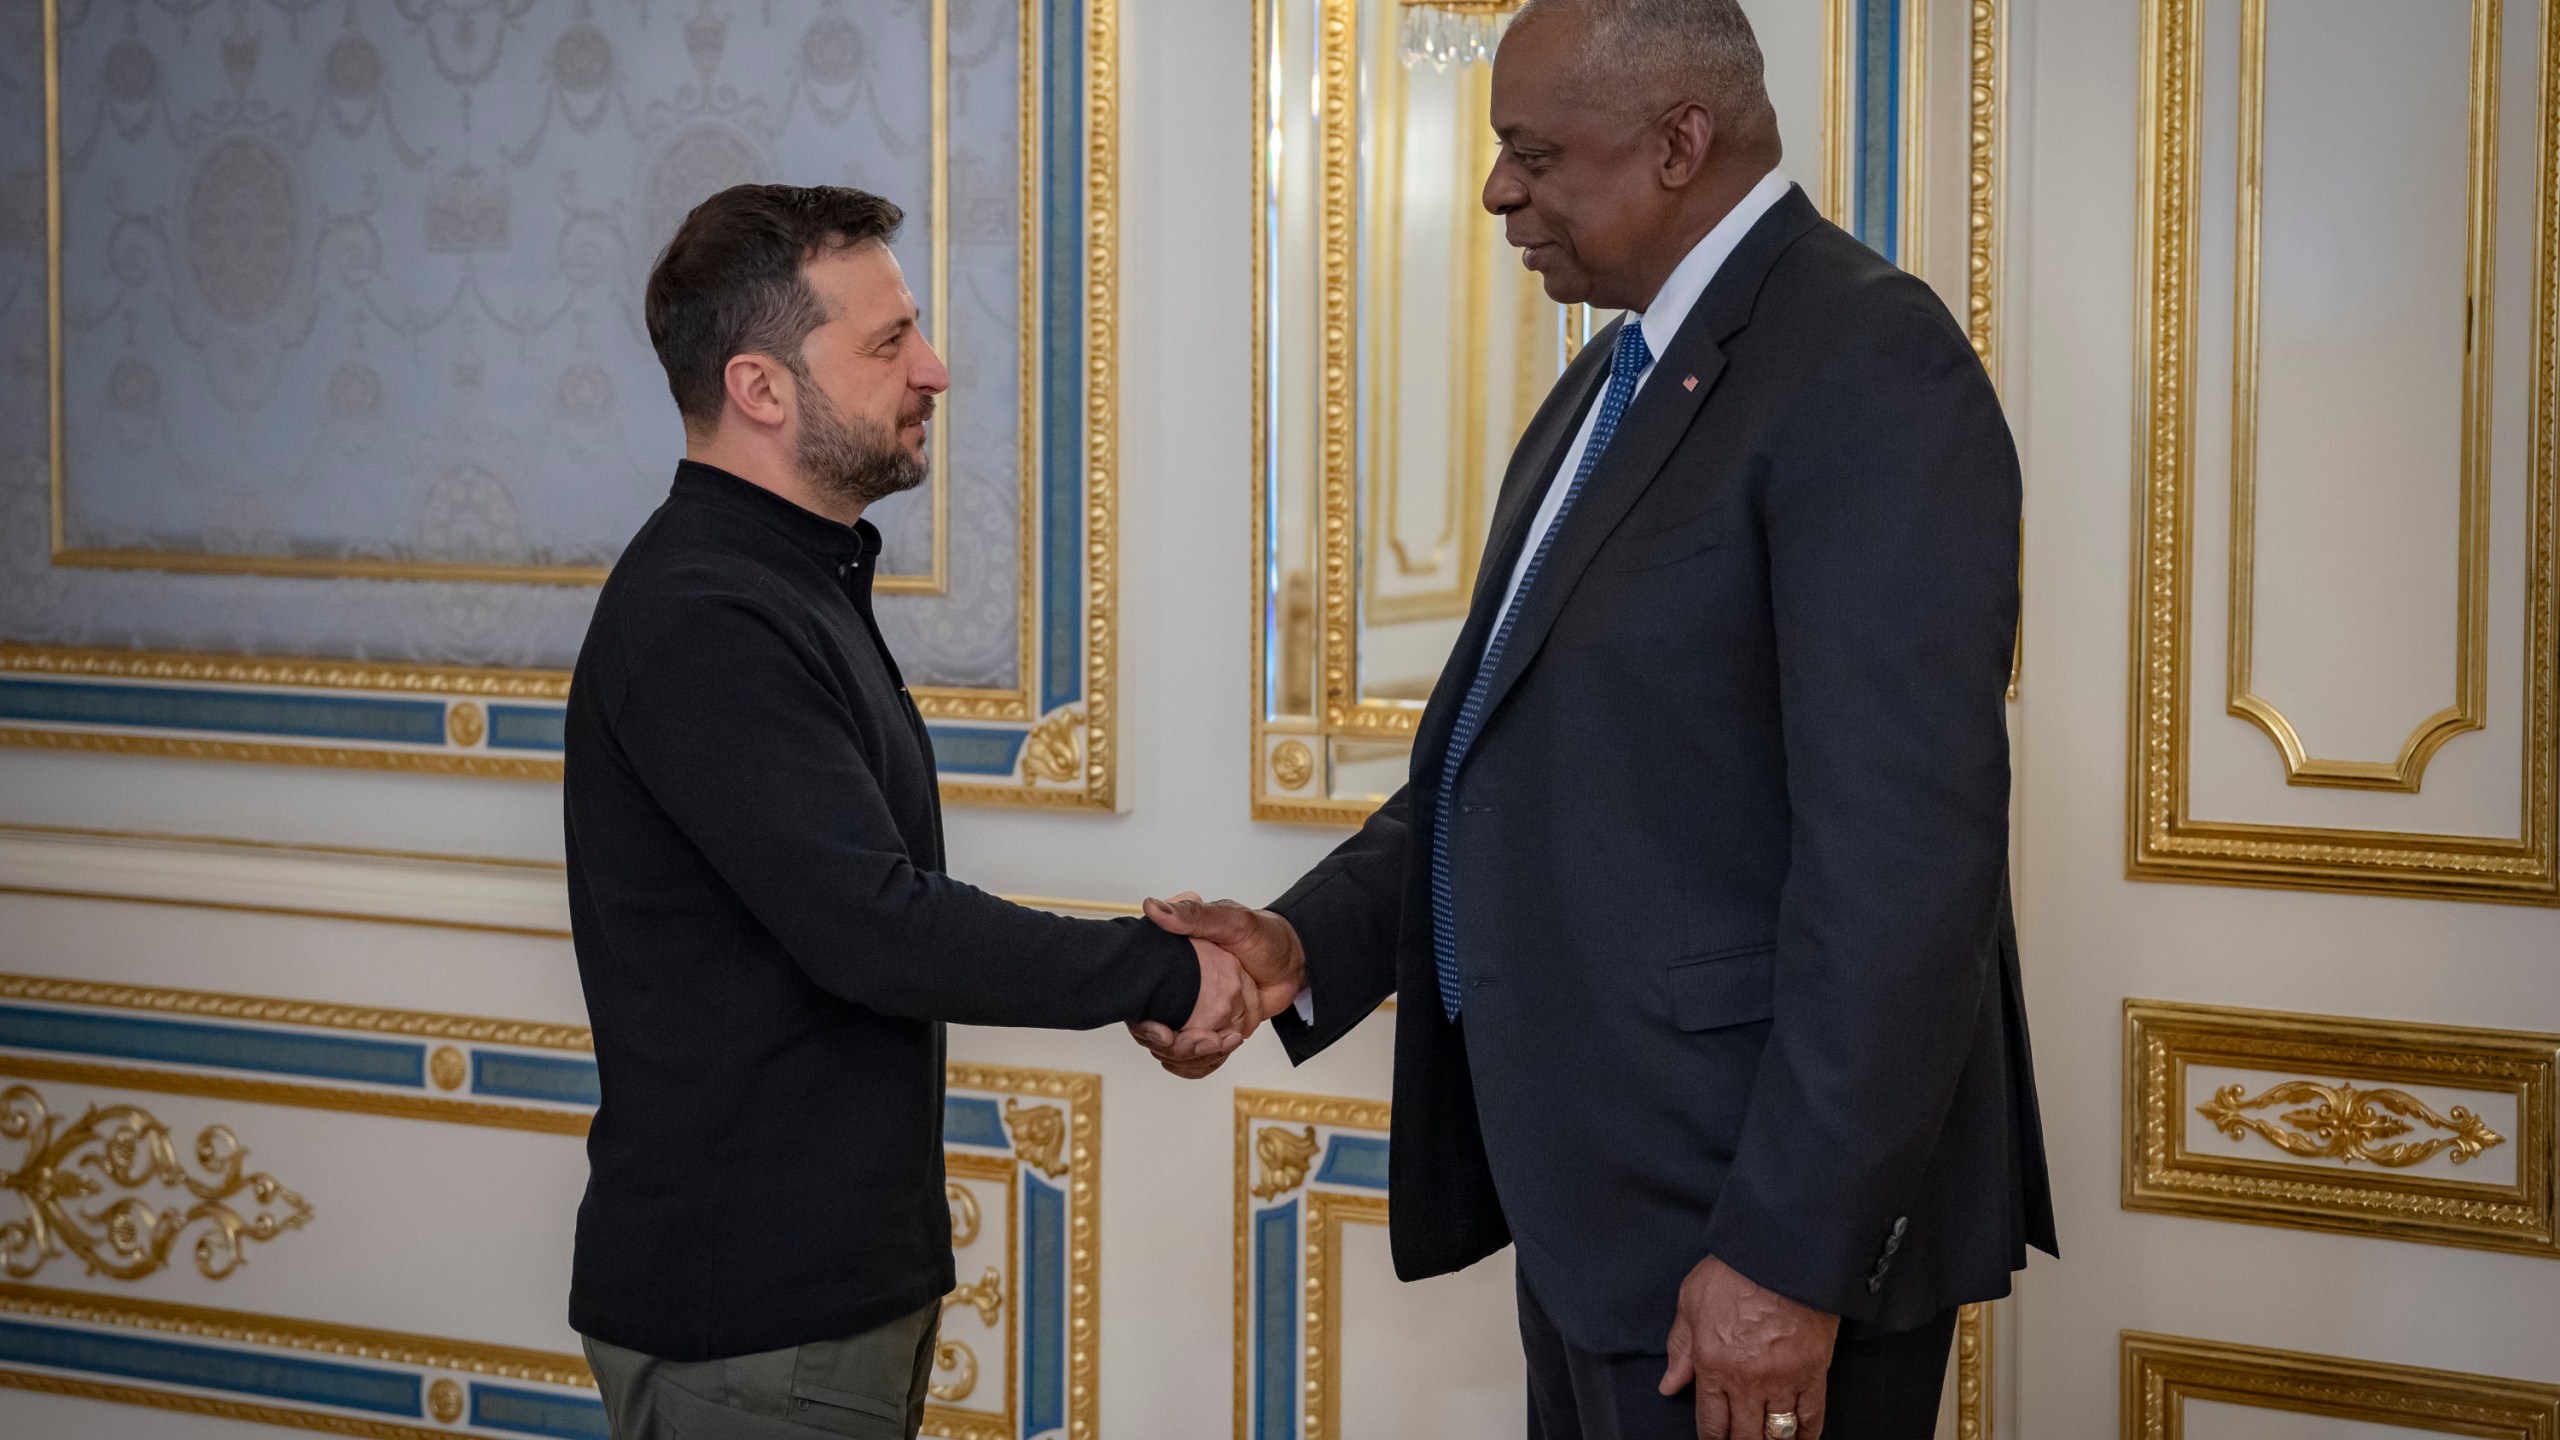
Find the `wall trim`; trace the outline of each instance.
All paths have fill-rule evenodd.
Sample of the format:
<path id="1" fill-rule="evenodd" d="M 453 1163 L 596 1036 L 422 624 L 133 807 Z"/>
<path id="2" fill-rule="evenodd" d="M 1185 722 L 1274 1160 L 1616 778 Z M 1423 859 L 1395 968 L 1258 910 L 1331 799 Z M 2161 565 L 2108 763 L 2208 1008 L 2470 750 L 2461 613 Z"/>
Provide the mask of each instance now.
<path id="1" fill-rule="evenodd" d="M 0 893 L 166 905 L 323 919 L 403 924 L 557 939 L 571 937 L 563 864 L 553 861 L 32 824 L 0 824 Z M 1088 919 L 1139 915 L 1139 906 L 1124 902 L 1041 895 L 1004 895 L 1014 903 Z"/>

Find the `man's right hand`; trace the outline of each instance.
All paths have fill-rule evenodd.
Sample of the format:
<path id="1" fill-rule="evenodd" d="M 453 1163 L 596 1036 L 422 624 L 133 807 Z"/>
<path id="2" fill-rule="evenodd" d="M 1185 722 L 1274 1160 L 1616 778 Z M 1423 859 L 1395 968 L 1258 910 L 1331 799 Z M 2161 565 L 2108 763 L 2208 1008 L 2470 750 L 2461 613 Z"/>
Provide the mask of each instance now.
<path id="1" fill-rule="evenodd" d="M 1238 1034 L 1231 1028 L 1202 1030 L 1199 1015 L 1178 1034 L 1153 1021 L 1130 1025 L 1132 1035 L 1170 1072 L 1185 1078 L 1201 1078 L 1214 1071 L 1257 1025 L 1293 1005 L 1304 984 L 1305 953 L 1292 926 L 1279 915 L 1225 900 L 1209 902 L 1187 893 L 1169 902 L 1149 898 L 1144 906 L 1148 919 L 1169 932 L 1189 936 L 1195 944 L 1234 958 L 1250 988 L 1250 1020 Z M 1209 980 L 1204 967 L 1203 1004 L 1209 1002 Z"/>

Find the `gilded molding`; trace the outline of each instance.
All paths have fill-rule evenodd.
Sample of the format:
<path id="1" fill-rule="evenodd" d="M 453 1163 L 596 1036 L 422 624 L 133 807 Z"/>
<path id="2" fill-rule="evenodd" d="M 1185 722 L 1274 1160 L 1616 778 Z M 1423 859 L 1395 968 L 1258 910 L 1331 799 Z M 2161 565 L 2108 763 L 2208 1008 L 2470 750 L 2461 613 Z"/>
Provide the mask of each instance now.
<path id="1" fill-rule="evenodd" d="M 1067 1440 L 1097 1440 L 1099 1408 L 1100 1275 L 1099 1192 L 1102 1132 L 1100 1076 L 1023 1067 L 951 1062 L 946 1065 L 946 1083 L 953 1089 L 989 1091 L 1066 1102 L 1063 1145 L 1069 1221 L 1067 1240 Z M 983 1417 L 952 1410 L 928 1410 L 927 1428 L 952 1440 L 1000 1440 L 1003 1433 L 986 1430 Z"/>
<path id="2" fill-rule="evenodd" d="M 325 745 L 277 744 L 0 727 L 0 746 L 199 759 L 513 779 L 556 781 L 562 776 L 562 762 L 470 752 L 373 750 Z"/>
<path id="3" fill-rule="evenodd" d="M 2560 791 L 2554 758 L 2560 742 L 2560 518 L 2554 487 L 2560 462 L 2560 182 L 2560 71 L 2545 53 L 2539 96 L 2528 517 L 2522 602 L 2525 649 L 2519 837 L 2513 839 L 2197 820 L 2189 813 L 2188 713 L 2193 691 L 2189 660 L 2194 443 L 2196 237 L 2200 120 L 2194 88 L 2202 67 L 2201 0 L 2144 0 L 2137 293 L 2143 297 L 2143 338 L 2135 414 L 2138 517 L 2134 539 L 2134 617 L 2128 769 L 2128 875 L 2133 878 L 2560 905 Z"/>
<path id="4" fill-rule="evenodd" d="M 2393 1427 L 2482 1437 L 2486 1440 L 2551 1440 L 2560 1434 L 2560 1386 L 2478 1375 L 2129 1331 L 2120 1336 L 2120 1434 L 2124 1440 L 2182 1440 L 2187 1401 L 2203 1401 Z"/>
<path id="5" fill-rule="evenodd" d="M 15 1192 L 26 1208 L 26 1218 L 0 1225 L 0 1266 L 11 1278 L 30 1278 L 67 1250 L 81 1261 L 87 1274 L 131 1282 L 163 1270 L 180 1235 L 203 1225 L 194 1248 L 196 1268 L 208 1280 L 224 1279 L 246 1261 L 245 1247 L 301 1227 L 313 1217 L 309 1203 L 265 1172 L 243 1173 L 248 1151 L 224 1125 L 206 1126 L 192 1152 L 202 1179 L 182 1165 L 165 1123 L 135 1106 L 91 1107 L 64 1129 L 36 1090 L 19 1084 L 0 1092 L 0 1139 L 23 1142 L 18 1168 L 0 1175 L 0 1188 Z M 193 1204 L 160 1208 L 134 1193 L 85 1211 L 76 1204 L 108 1190 L 139 1191 L 154 1185 L 183 1192 Z M 229 1203 L 246 1192 L 251 1204 L 246 1215 Z"/>
<path id="6" fill-rule="evenodd" d="M 967 1344 L 958 1341 L 943 1340 L 936 1342 L 933 1370 L 952 1372 L 949 1380 L 930 1380 L 927 1387 L 929 1397 L 935 1401 L 954 1402 L 968 1398 L 976 1389 L 979 1371 L 975 1353 Z"/>
<path id="7" fill-rule="evenodd" d="M 0 973 L 0 998 L 124 1009 L 266 1023 L 302 1025 L 407 1036 L 593 1053 L 592 1031 L 586 1027 L 374 1007 Z"/>
<path id="8" fill-rule="evenodd" d="M 2560 1173 L 2554 1170 L 2554 1082 L 2560 1082 L 2560 1036 L 2127 1000 L 2126 1004 L 2123 1208 L 2560 1258 Z M 2514 1180 L 2410 1170 L 2428 1157 L 2388 1143 L 2415 1114 L 2378 1098 L 2398 1087 L 2433 1088 L 2512 1097 L 2518 1118 L 2511 1142 L 2463 1107 L 2430 1121 L 2453 1133 L 2426 1141 L 2459 1165 L 2497 1145 L 2513 1144 Z M 2209 1098 L 2190 1093 L 2189 1070 L 2202 1065 L 2288 1076 L 2342 1077 L 2279 1083 L 2255 1100 L 2228 1083 Z M 2186 1144 L 2190 1114 L 2198 1114 L 2235 1139 L 2255 1135 L 2270 1142 L 2268 1149 L 2202 1154 Z M 2314 1104 L 2263 1128 L 2238 1109 L 2307 1100 Z M 2436 1113 L 2402 1089 L 2396 1092 L 2412 1105 Z M 2378 1165 L 2389 1174 L 2356 1168 L 2357 1162 Z"/>
<path id="9" fill-rule="evenodd" d="M 564 702 L 571 672 L 277 657 L 231 656 L 153 651 L 132 651 L 0 643 L 0 671 L 61 676 L 372 691 Z"/>
<path id="10" fill-rule="evenodd" d="M 2292 1156 L 2367 1162 L 2386 1168 L 2408 1168 L 2443 1152 L 2457 1166 L 2506 1141 L 2466 1107 L 2454 1106 L 2443 1115 L 2407 1092 L 2391 1088 L 2364 1090 L 2352 1084 L 2333 1086 L 2306 1080 L 2284 1081 L 2251 1098 L 2242 1084 L 2228 1085 L 2196 1110 L 2234 1140 L 2254 1133 Z M 2246 1112 L 2305 1101 L 2312 1103 L 2272 1121 Z M 2397 1140 L 2420 1124 L 2450 1133 L 2412 1141 Z"/>
<path id="11" fill-rule="evenodd" d="M 2006 81 L 2003 48 L 2006 34 L 2007 0 L 1970 0 L 1968 22 L 1968 83 L 1966 325 L 1967 337 L 1997 386 L 2001 375 L 1998 336 L 2001 271 L 1998 221 L 2002 172 L 2000 148 L 2005 126 Z"/>
<path id="12" fill-rule="evenodd" d="M 1252 1218 L 1257 1204 L 1304 1183 L 1304 1176 L 1269 1194 L 1257 1194 L 1250 1170 L 1259 1152 L 1258 1121 L 1305 1126 L 1310 1137 L 1318 1126 L 1364 1130 L 1383 1135 L 1390 1129 L 1392 1108 L 1389 1102 L 1239 1088 L 1234 1094 L 1234 1230 L 1233 1403 L 1235 1440 L 1251 1440 L 1253 1325 Z M 1323 1336 L 1340 1333 L 1338 1275 L 1323 1276 L 1323 1264 L 1329 1256 L 1338 1265 L 1339 1250 L 1318 1222 L 1317 1201 L 1373 1204 L 1374 1218 L 1360 1205 L 1361 1218 L 1384 1222 L 1388 1202 L 1385 1196 L 1347 1196 L 1309 1189 L 1305 1236 L 1307 1289 L 1298 1308 L 1306 1332 L 1296 1352 L 1307 1369 L 1295 1404 L 1301 1428 L 1298 1440 L 1314 1440 L 1339 1430 L 1339 1386 L 1328 1384 L 1330 1365 Z M 1337 1297 L 1329 1317 L 1324 1307 L 1327 1296 Z M 1334 1235 L 1350 1210 L 1334 1217 Z"/>
<path id="13" fill-rule="evenodd" d="M 369 1360 L 560 1386 L 593 1388 L 594 1381 L 582 1356 L 362 1327 L 323 1323 L 234 1310 L 0 1281 L 0 1313 L 94 1325 L 103 1325 L 353 1359 Z"/>
<path id="14" fill-rule="evenodd" d="M 2289 784 L 2418 793 L 2427 763 L 2444 743 L 2487 724 L 2488 546 L 2497 182 L 2500 0 L 2472 0 L 2466 271 L 2467 330 L 2461 395 L 2458 572 L 2454 641 L 2454 702 L 2417 723 L 2392 761 L 2312 758 L 2289 717 L 2253 685 L 2258 388 L 2261 368 L 2258 336 L 2264 155 L 2263 138 L 2266 0 L 2242 0 L 2240 30 L 2231 472 L 2231 525 L 2228 713 L 2252 722 L 2278 747 Z"/>
<path id="15" fill-rule="evenodd" d="M 1387 1224 L 1390 1204 L 1385 1196 L 1309 1191 L 1305 1232 L 1306 1290 L 1304 1301 L 1305 1404 L 1301 1440 L 1335 1440 L 1346 1435 L 1341 1417 L 1343 1386 L 1339 1373 L 1339 1338 L 1347 1333 L 1343 1325 L 1342 1230 L 1349 1223 Z"/>
<path id="16" fill-rule="evenodd" d="M 1988 1440 L 1993 1433 L 1995 1404 L 1992 1386 L 1995 1312 L 1992 1302 L 1979 1302 L 1960 1306 L 1954 1344 L 1956 1420 L 1955 1440 Z"/>
<path id="17" fill-rule="evenodd" d="M 361 1437 L 365 1440 L 445 1440 L 455 1432 L 339 1414 L 297 1410 L 279 1406 L 26 1371 L 0 1366 L 0 1388 L 12 1389 L 327 1434 Z"/>
<path id="18" fill-rule="evenodd" d="M 1033 728 L 1026 739 L 1021 756 L 1022 783 L 1026 788 L 1041 782 L 1070 783 L 1078 780 L 1081 770 L 1078 748 L 1084 717 L 1080 712 L 1070 708 L 1059 710 Z"/>
<path id="19" fill-rule="evenodd" d="M 389 1090 L 371 1091 L 213 1073 L 181 1072 L 17 1054 L 0 1055 L 0 1077 L 125 1089 L 395 1118 L 425 1120 L 580 1137 L 590 1129 L 591 1112 L 581 1109 L 547 1109 Z"/>
<path id="20" fill-rule="evenodd" d="M 1266 1127 L 1256 1136 L 1255 1149 L 1261 1163 L 1261 1177 L 1249 1191 L 1256 1199 L 1269 1201 L 1303 1184 L 1310 1166 L 1321 1149 L 1314 1127 L 1309 1124 L 1300 1135 L 1279 1127 Z"/>
<path id="21" fill-rule="evenodd" d="M 1011 1134 L 1016 1154 L 1035 1169 L 1052 1178 L 1066 1175 L 1070 1165 L 1061 1155 L 1067 1137 L 1067 1122 L 1064 1112 L 1057 1106 L 1023 1106 L 1008 1097 L 1003 1106 L 1004 1119 Z"/>

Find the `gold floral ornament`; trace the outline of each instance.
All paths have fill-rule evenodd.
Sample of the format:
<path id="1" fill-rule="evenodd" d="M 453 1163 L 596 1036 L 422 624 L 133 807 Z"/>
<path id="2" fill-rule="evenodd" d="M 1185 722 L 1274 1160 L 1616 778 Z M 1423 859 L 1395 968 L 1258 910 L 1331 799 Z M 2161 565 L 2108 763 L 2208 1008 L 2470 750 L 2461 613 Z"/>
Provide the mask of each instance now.
<path id="1" fill-rule="evenodd" d="M 1310 1163 L 1321 1148 L 1313 1125 L 1308 1125 L 1300 1135 L 1279 1127 L 1265 1127 L 1256 1134 L 1255 1148 L 1262 1165 L 1261 1178 L 1250 1191 L 1256 1199 L 1268 1201 L 1304 1183 Z"/>
<path id="2" fill-rule="evenodd" d="M 1022 1106 L 1010 1097 L 1004 1104 L 1004 1117 L 1012 1136 L 1016 1152 L 1024 1162 L 1053 1179 L 1064 1175 L 1068 1167 L 1063 1155 L 1067 1132 L 1066 1116 L 1063 1110 L 1055 1106 Z"/>
<path id="3" fill-rule="evenodd" d="M 2349 1082 L 2334 1086 L 2304 1079 L 2280 1083 L 2251 1099 L 2242 1084 L 2227 1085 L 2197 1111 L 2235 1141 L 2254 1132 L 2291 1155 L 2314 1159 L 2362 1160 L 2387 1168 L 2408 1168 L 2448 1150 L 2450 1162 L 2458 1165 L 2505 1141 L 2475 1113 L 2459 1105 L 2442 1115 L 2409 1093 L 2389 1088 L 2362 1090 Z M 2243 1112 L 2312 1102 L 2279 1117 L 2280 1123 Z M 2420 1125 L 2449 1133 L 2412 1141 L 2398 1140 Z"/>
<path id="4" fill-rule="evenodd" d="M 202 1224 L 194 1249 L 196 1267 L 208 1279 L 220 1280 L 243 1264 L 245 1243 L 266 1241 L 309 1222 L 310 1204 L 266 1173 L 244 1174 L 246 1148 L 222 1125 L 207 1126 L 197 1138 L 193 1154 L 201 1179 L 181 1164 L 165 1124 L 132 1106 L 92 1107 L 64 1130 L 33 1088 L 18 1084 L 0 1093 L 0 1138 L 25 1144 L 18 1169 L 0 1173 L 0 1188 L 15 1193 L 27 1208 L 26 1217 L 0 1226 L 0 1268 L 15 1279 L 32 1276 L 67 1249 L 82 1260 L 88 1273 L 123 1280 L 140 1279 L 165 1267 L 180 1235 Z M 128 1195 L 88 1210 L 77 1203 L 113 1189 L 136 1191 L 154 1185 L 183 1192 L 193 1203 L 161 1208 L 142 1195 Z M 245 1193 L 254 1204 L 246 1215 L 229 1203 Z"/>
<path id="5" fill-rule="evenodd" d="M 942 1312 L 947 1314 L 954 1306 L 975 1309 L 984 1324 L 991 1328 L 997 1324 L 1002 1312 L 1004 1297 L 1001 1271 L 989 1266 L 978 1281 L 957 1288 L 945 1296 L 942 1302 Z"/>
<path id="6" fill-rule="evenodd" d="M 1082 756 L 1079 741 L 1084 723 L 1083 712 L 1063 708 L 1043 720 L 1028 733 L 1022 754 L 1023 783 L 1028 787 L 1040 781 L 1071 784 L 1082 774 Z"/>

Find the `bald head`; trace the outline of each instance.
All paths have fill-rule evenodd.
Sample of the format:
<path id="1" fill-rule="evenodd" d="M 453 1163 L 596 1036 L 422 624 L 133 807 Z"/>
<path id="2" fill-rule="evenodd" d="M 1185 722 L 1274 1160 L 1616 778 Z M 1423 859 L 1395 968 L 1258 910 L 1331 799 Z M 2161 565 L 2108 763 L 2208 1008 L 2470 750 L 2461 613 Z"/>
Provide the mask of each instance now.
<path id="1" fill-rule="evenodd" d="M 1776 116 L 1766 89 L 1763 58 L 1754 33 L 1737 0 L 1526 0 L 1510 25 L 1511 33 L 1554 25 L 1573 34 L 1572 85 L 1586 102 L 1616 110 L 1630 119 L 1649 119 L 1682 104 L 1698 104 L 1714 118 L 1717 148 L 1764 173 L 1782 158 Z"/>

